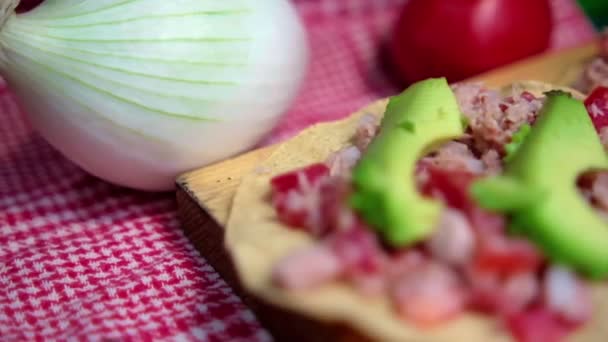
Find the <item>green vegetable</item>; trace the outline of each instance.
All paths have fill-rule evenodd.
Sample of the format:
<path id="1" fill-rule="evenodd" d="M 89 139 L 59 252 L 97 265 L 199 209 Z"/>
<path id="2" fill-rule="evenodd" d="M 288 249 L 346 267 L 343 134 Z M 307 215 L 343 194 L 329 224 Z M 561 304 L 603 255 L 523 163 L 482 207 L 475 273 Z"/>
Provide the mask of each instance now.
<path id="1" fill-rule="evenodd" d="M 584 105 L 579 101 L 560 93 L 549 94 L 535 126 L 514 153 L 502 176 L 481 180 L 473 184 L 471 191 L 475 199 L 486 208 L 511 215 L 513 231 L 526 236 L 538 245 L 554 262 L 568 265 L 590 276 L 603 277 L 608 276 L 608 226 L 594 211 L 579 193 L 575 183 L 579 174 L 587 170 L 608 167 L 608 160 Z"/>
<path id="2" fill-rule="evenodd" d="M 510 161 L 515 153 L 521 145 L 526 137 L 527 137 L 531 130 L 531 126 L 529 124 L 525 123 L 514 133 L 512 137 L 512 141 L 505 146 L 506 155 L 504 159 L 507 163 Z"/>
<path id="3" fill-rule="evenodd" d="M 608 3 L 604 0 L 578 0 L 578 3 L 581 7 L 585 13 L 593 23 L 596 29 L 600 31 L 608 25 Z"/>
<path id="4" fill-rule="evenodd" d="M 446 80 L 442 78 L 425 80 L 411 86 L 401 94 L 391 99 L 382 122 L 380 132 L 353 171 L 353 181 L 356 189 L 350 203 L 367 222 L 380 232 L 389 243 L 396 246 L 411 244 L 421 240 L 431 234 L 439 218 L 441 202 L 422 197 L 418 192 L 414 180 L 414 173 L 417 160 L 422 156 L 446 141 L 457 137 L 463 134 L 461 115 L 456 99 Z"/>

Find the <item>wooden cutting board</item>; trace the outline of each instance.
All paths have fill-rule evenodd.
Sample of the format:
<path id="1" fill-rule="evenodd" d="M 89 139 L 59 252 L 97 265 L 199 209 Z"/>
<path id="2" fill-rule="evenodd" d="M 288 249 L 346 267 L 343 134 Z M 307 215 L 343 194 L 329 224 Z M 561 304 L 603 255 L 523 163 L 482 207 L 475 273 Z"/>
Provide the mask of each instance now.
<path id="1" fill-rule="evenodd" d="M 271 146 L 252 151 L 222 162 L 183 174 L 177 180 L 177 196 L 179 216 L 186 235 L 200 252 L 222 276 L 235 291 L 256 314 L 258 318 L 277 340 L 300 341 L 311 340 L 313 335 L 315 341 L 330 341 L 360 339 L 345 327 L 320 325 L 304 318 L 268 305 L 250 296 L 241 288 L 223 244 L 223 226 L 227 221 L 233 196 L 241 178 L 255 167 L 255 165 L 270 155 L 276 146 Z M 492 86 L 501 86 L 517 80 L 536 80 L 554 84 L 568 86 L 575 82 L 587 62 L 597 54 L 597 44 L 592 43 L 583 46 L 531 58 L 475 77 L 470 80 L 481 80 Z"/>

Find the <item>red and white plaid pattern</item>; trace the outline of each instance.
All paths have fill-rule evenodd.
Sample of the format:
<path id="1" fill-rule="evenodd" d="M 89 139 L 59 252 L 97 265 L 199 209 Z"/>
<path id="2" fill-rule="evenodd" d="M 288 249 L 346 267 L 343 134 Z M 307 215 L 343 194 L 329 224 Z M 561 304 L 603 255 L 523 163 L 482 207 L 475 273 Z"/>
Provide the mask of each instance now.
<path id="1" fill-rule="evenodd" d="M 174 194 L 148 194 L 112 186 L 86 174 L 52 149 L 30 128 L 9 91 L 2 85 L 0 95 L 0 341 L 48 340 L 102 340 L 239 341 L 263 341 L 271 339 L 254 317 L 185 238 L 178 226 Z M 312 63 L 306 82 L 296 103 L 265 143 L 277 141 L 292 135 L 311 123 L 339 118 L 377 98 L 397 91 L 377 66 L 378 50 L 387 35 L 403 0 L 294 0 L 308 28 L 312 51 Z M 592 38 L 594 32 L 571 0 L 554 0 L 557 23 L 554 48 L 570 46 Z"/>

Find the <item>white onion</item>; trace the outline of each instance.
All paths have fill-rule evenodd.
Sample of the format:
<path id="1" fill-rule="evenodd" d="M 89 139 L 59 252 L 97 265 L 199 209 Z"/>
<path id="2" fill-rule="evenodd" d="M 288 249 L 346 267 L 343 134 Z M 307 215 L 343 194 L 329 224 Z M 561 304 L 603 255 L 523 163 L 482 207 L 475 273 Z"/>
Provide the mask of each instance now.
<path id="1" fill-rule="evenodd" d="M 547 271 L 546 277 L 544 283 L 544 299 L 547 307 L 567 320 L 574 322 L 581 322 L 586 320 L 591 313 L 591 304 L 589 296 L 586 289 L 583 284 L 572 271 L 561 266 L 551 266 Z"/>
<path id="2" fill-rule="evenodd" d="M 467 218 L 459 211 L 452 209 L 445 209 L 442 214 L 441 220 L 433 236 L 427 243 L 429 249 L 434 257 L 448 264 L 456 266 L 466 264 L 471 258 L 475 249 L 475 237 L 471 226 Z"/>
<path id="3" fill-rule="evenodd" d="M 52 145 L 88 172 L 113 183 L 146 190 L 164 190 L 172 188 L 176 177 L 179 173 L 217 161 L 248 149 L 270 130 L 295 96 L 304 73 L 308 56 L 305 33 L 296 13 L 287 0 L 48 0 L 31 12 L 9 16 L 0 33 L 3 55 L 0 64 L 0 70 L 11 88 L 20 98 L 33 124 Z M 11 1 L 0 0 L 0 6 L 8 7 Z"/>
<path id="4" fill-rule="evenodd" d="M 339 276 L 343 271 L 343 265 L 340 260 L 327 245 L 322 244 L 303 249 L 287 256 L 279 262 L 273 270 L 272 276 L 275 283 L 280 286 L 290 289 L 309 289 L 320 285 Z"/>

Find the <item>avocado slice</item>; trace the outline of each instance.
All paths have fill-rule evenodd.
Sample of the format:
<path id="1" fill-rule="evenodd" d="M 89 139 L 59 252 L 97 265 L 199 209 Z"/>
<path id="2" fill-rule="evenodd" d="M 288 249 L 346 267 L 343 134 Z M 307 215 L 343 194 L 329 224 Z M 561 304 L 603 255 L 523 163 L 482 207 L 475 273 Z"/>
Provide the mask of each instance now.
<path id="1" fill-rule="evenodd" d="M 504 157 L 504 161 L 509 162 L 512 158 L 512 157 L 530 132 L 531 128 L 530 124 L 526 123 L 521 125 L 517 131 L 513 135 L 510 143 L 506 144 L 505 147 L 506 156 Z"/>
<path id="2" fill-rule="evenodd" d="M 415 167 L 419 158 L 447 141 L 463 134 L 462 116 L 456 99 L 445 78 L 435 78 L 421 81 L 412 85 L 401 94 L 390 99 L 378 134 L 353 170 L 354 193 L 351 198 L 351 205 L 360 214 L 364 220 L 380 233 L 388 243 L 394 246 L 401 246 L 411 244 L 423 239 L 432 233 L 438 221 L 442 204 L 438 201 L 425 198 L 417 191 L 414 177 Z"/>
<path id="3" fill-rule="evenodd" d="M 508 161 L 503 175 L 476 181 L 471 188 L 472 194 L 479 204 L 488 209 L 509 214 L 518 234 L 523 234 L 539 246 L 552 261 L 567 265 L 591 277 L 604 277 L 608 275 L 608 226 L 585 200 L 576 188 L 577 177 L 583 172 L 594 169 L 608 168 L 608 160 L 589 116 L 583 104 L 564 93 L 552 92 L 547 94 L 546 102 L 535 125 Z"/>

